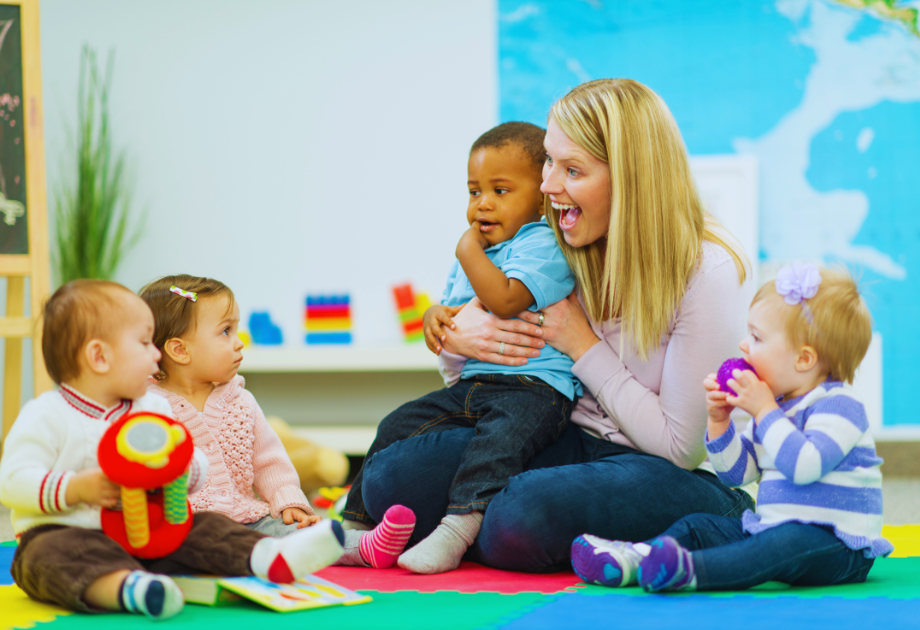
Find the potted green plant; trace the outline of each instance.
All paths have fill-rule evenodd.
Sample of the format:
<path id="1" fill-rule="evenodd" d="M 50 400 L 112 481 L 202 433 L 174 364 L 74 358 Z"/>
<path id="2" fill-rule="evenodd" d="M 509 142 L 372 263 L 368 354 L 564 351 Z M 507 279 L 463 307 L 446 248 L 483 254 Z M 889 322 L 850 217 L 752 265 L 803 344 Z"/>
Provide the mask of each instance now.
<path id="1" fill-rule="evenodd" d="M 108 56 L 105 76 L 100 75 L 95 51 L 84 45 L 81 56 L 78 95 L 77 129 L 74 135 L 75 162 L 67 161 L 64 166 L 64 175 L 54 197 L 54 210 L 56 225 L 52 255 L 57 279 L 60 284 L 79 278 L 112 279 L 121 261 L 141 235 L 141 221 L 131 227 L 131 195 L 125 172 L 126 153 L 114 149 L 110 132 L 108 102 L 114 59 L 112 52 Z"/>

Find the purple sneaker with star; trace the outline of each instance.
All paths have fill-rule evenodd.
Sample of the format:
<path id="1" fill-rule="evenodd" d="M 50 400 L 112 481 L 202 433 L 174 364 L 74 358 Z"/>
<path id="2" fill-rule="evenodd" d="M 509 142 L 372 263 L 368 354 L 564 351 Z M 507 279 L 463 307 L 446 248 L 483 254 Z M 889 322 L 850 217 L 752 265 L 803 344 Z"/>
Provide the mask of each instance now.
<path id="1" fill-rule="evenodd" d="M 654 540 L 650 543 L 651 549 L 648 555 L 641 562 L 637 572 L 640 586 L 647 592 L 672 591 L 694 588 L 696 583 L 691 554 L 678 543 L 673 537 L 664 536 Z"/>
<path id="2" fill-rule="evenodd" d="M 572 566 L 577 575 L 587 583 L 613 587 L 628 586 L 636 583 L 638 566 L 645 556 L 639 548 L 647 549 L 649 545 L 609 540 L 588 534 L 583 534 L 573 541 L 571 549 Z"/>

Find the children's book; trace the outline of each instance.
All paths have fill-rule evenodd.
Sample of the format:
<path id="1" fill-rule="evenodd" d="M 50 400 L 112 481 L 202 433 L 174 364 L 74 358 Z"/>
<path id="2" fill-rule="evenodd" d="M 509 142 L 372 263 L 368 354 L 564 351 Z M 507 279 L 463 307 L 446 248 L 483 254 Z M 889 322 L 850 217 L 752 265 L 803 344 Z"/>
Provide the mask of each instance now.
<path id="1" fill-rule="evenodd" d="M 172 576 L 173 580 L 183 592 L 185 602 L 209 606 L 217 606 L 242 600 L 242 596 L 226 589 L 219 583 L 220 578 L 208 576 Z"/>
<path id="2" fill-rule="evenodd" d="M 372 598 L 355 592 L 318 577 L 310 575 L 300 579 L 291 584 L 277 584 L 255 577 L 215 577 L 177 576 L 172 578 L 183 592 L 186 602 L 211 606 L 226 604 L 244 598 L 276 611 L 284 612 L 340 605 L 352 605 L 370 602 Z"/>

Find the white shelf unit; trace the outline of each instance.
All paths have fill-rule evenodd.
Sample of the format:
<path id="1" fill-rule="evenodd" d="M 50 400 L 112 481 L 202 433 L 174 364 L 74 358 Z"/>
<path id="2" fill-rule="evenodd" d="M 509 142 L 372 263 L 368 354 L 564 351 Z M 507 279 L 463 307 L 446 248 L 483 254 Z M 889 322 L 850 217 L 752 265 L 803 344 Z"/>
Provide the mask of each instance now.
<path id="1" fill-rule="evenodd" d="M 280 417 L 289 423 L 296 432 L 314 441 L 337 449 L 349 455 L 364 454 L 374 437 L 377 425 L 385 416 L 401 405 L 445 386 L 438 371 L 437 357 L 420 342 L 411 344 L 302 346 L 298 347 L 247 346 L 243 351 L 244 358 L 239 372 L 246 378 L 246 387 L 253 393 L 266 415 Z"/>
<path id="2" fill-rule="evenodd" d="M 437 357 L 427 349 L 423 342 L 409 344 L 369 346 L 349 345 L 338 345 L 295 347 L 247 346 L 243 351 L 244 359 L 240 369 L 241 374 L 254 373 L 344 372 L 437 371 Z"/>

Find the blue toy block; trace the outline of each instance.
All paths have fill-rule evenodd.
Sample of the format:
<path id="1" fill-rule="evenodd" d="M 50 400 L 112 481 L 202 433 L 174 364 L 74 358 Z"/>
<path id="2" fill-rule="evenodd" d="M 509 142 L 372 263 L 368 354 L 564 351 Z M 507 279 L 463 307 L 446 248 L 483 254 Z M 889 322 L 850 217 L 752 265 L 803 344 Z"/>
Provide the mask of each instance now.
<path id="1" fill-rule="evenodd" d="M 306 344 L 350 344 L 352 341 L 352 336 L 350 332 L 311 332 L 306 334 Z"/>
<path id="2" fill-rule="evenodd" d="M 343 295 L 308 295 L 306 298 L 306 306 L 348 306 L 350 303 L 350 297 L 347 293 Z"/>
<path id="3" fill-rule="evenodd" d="M 280 345 L 283 341 L 282 331 L 277 325 L 272 322 L 268 312 L 253 312 L 249 319 L 249 330 L 253 344 L 264 345 Z"/>

